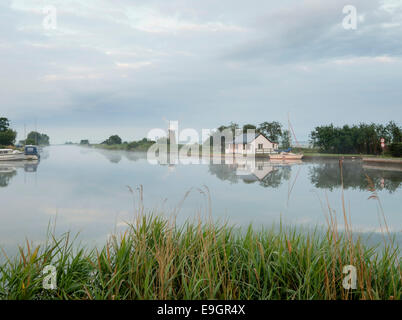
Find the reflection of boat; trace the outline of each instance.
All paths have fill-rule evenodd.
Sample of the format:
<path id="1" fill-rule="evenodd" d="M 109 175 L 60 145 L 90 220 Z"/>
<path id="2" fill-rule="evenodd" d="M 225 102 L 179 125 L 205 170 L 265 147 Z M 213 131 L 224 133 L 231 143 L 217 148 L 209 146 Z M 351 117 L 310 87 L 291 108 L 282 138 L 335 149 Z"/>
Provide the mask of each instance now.
<path id="1" fill-rule="evenodd" d="M 32 160 L 26 161 L 28 160 L 23 160 L 21 161 L 4 161 L 0 162 L 0 173 L 6 173 L 15 171 L 20 168 L 23 168 L 25 172 L 36 172 L 39 162 L 38 160 Z"/>
<path id="2" fill-rule="evenodd" d="M 39 160 L 40 156 L 37 148 L 38 147 L 29 145 L 30 146 L 25 146 L 24 152 L 18 150 L 8 149 L 0 149 L 0 161 L 13 161 L 34 160 Z"/>
<path id="3" fill-rule="evenodd" d="M 5 173 L 11 173 L 17 170 L 16 169 L 15 167 L 6 165 L 7 166 L 0 165 L 0 174 Z"/>
<path id="4" fill-rule="evenodd" d="M 300 160 L 302 159 L 304 155 L 302 154 L 297 154 L 290 152 L 281 152 L 281 153 L 269 155 L 270 160 L 273 161 L 281 161 L 296 160 Z"/>

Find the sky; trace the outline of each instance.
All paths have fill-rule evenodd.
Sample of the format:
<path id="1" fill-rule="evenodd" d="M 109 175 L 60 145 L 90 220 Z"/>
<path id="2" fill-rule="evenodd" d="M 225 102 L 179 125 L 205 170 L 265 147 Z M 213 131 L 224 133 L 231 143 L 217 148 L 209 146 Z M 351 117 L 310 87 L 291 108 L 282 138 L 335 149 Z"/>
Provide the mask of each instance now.
<path id="1" fill-rule="evenodd" d="M 27 132 L 35 129 L 48 134 L 53 144 L 84 139 L 98 143 L 114 133 L 129 141 L 143 138 L 152 128 L 167 128 L 167 120 L 179 120 L 179 128 L 211 129 L 230 122 L 259 124 L 264 121 L 278 121 L 287 126 L 288 113 L 298 140 L 308 140 L 310 131 L 316 126 L 333 123 L 339 125 L 367 122 L 387 123 L 390 119 L 402 124 L 402 0 L 284 0 L 278 1 L 256 0 L 57 0 L 1 0 L 0 5 L 0 115 L 9 118 L 20 139 L 24 138 L 24 125 Z M 343 21 L 347 14 L 342 12 L 345 5 L 355 6 L 357 14 L 356 29 L 344 28 Z"/>

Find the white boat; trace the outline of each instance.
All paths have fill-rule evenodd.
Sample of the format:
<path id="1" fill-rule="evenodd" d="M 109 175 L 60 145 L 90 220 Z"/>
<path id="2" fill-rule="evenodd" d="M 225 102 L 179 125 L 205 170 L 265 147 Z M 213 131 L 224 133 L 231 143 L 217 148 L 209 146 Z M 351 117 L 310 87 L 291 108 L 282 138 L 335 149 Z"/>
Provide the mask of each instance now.
<path id="1" fill-rule="evenodd" d="M 18 150 L 8 149 L 0 149 L 0 161 L 13 161 L 34 160 L 39 160 L 40 158 L 39 152 L 38 151 L 38 147 L 29 145 L 30 146 L 25 146 L 24 152 Z"/>
<path id="2" fill-rule="evenodd" d="M 272 154 L 268 157 L 270 157 L 270 160 L 277 161 L 296 160 L 300 160 L 302 159 L 304 155 L 302 154 L 297 154 L 290 152 L 281 152 L 277 154 Z"/>
<path id="3" fill-rule="evenodd" d="M 26 158 L 25 154 L 22 152 L 17 150 L 9 149 L 0 149 L 0 161 L 16 161 L 25 160 Z"/>

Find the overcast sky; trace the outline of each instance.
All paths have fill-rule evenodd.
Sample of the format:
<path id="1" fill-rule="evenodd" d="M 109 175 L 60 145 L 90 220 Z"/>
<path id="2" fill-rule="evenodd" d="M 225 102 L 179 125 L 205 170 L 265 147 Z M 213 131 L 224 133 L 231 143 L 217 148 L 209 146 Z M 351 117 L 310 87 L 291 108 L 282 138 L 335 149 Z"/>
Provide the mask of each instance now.
<path id="1" fill-rule="evenodd" d="M 317 125 L 333 123 L 339 125 L 347 123 L 402 121 L 402 0 L 284 0 L 278 1 L 260 0 L 65 0 L 1 0 L 0 8 L 0 115 L 8 117 L 23 139 L 25 123 L 28 131 L 35 128 L 50 135 L 52 144 L 86 138 L 97 142 L 112 134 L 118 134 L 125 140 L 141 139 L 152 128 L 166 128 L 166 120 L 179 120 L 181 128 L 213 128 L 233 121 L 242 124 L 276 120 L 286 124 L 288 111 L 299 140 L 307 140 L 310 131 Z M 341 23 L 346 15 L 342 12 L 344 5 L 355 5 L 358 15 L 357 30 L 346 30 Z M 44 28 L 43 21 L 46 17 L 43 10 L 46 6 L 55 6 L 57 15 L 57 29 Z"/>

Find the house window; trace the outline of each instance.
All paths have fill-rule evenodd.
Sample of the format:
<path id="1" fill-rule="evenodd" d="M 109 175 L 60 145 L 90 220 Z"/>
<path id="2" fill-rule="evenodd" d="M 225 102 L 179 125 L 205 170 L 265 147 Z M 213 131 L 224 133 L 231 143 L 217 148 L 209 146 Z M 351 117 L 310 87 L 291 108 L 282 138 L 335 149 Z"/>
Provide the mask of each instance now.
<path id="1" fill-rule="evenodd" d="M 258 148 L 259 150 L 263 149 L 263 144 L 258 144 Z"/>

